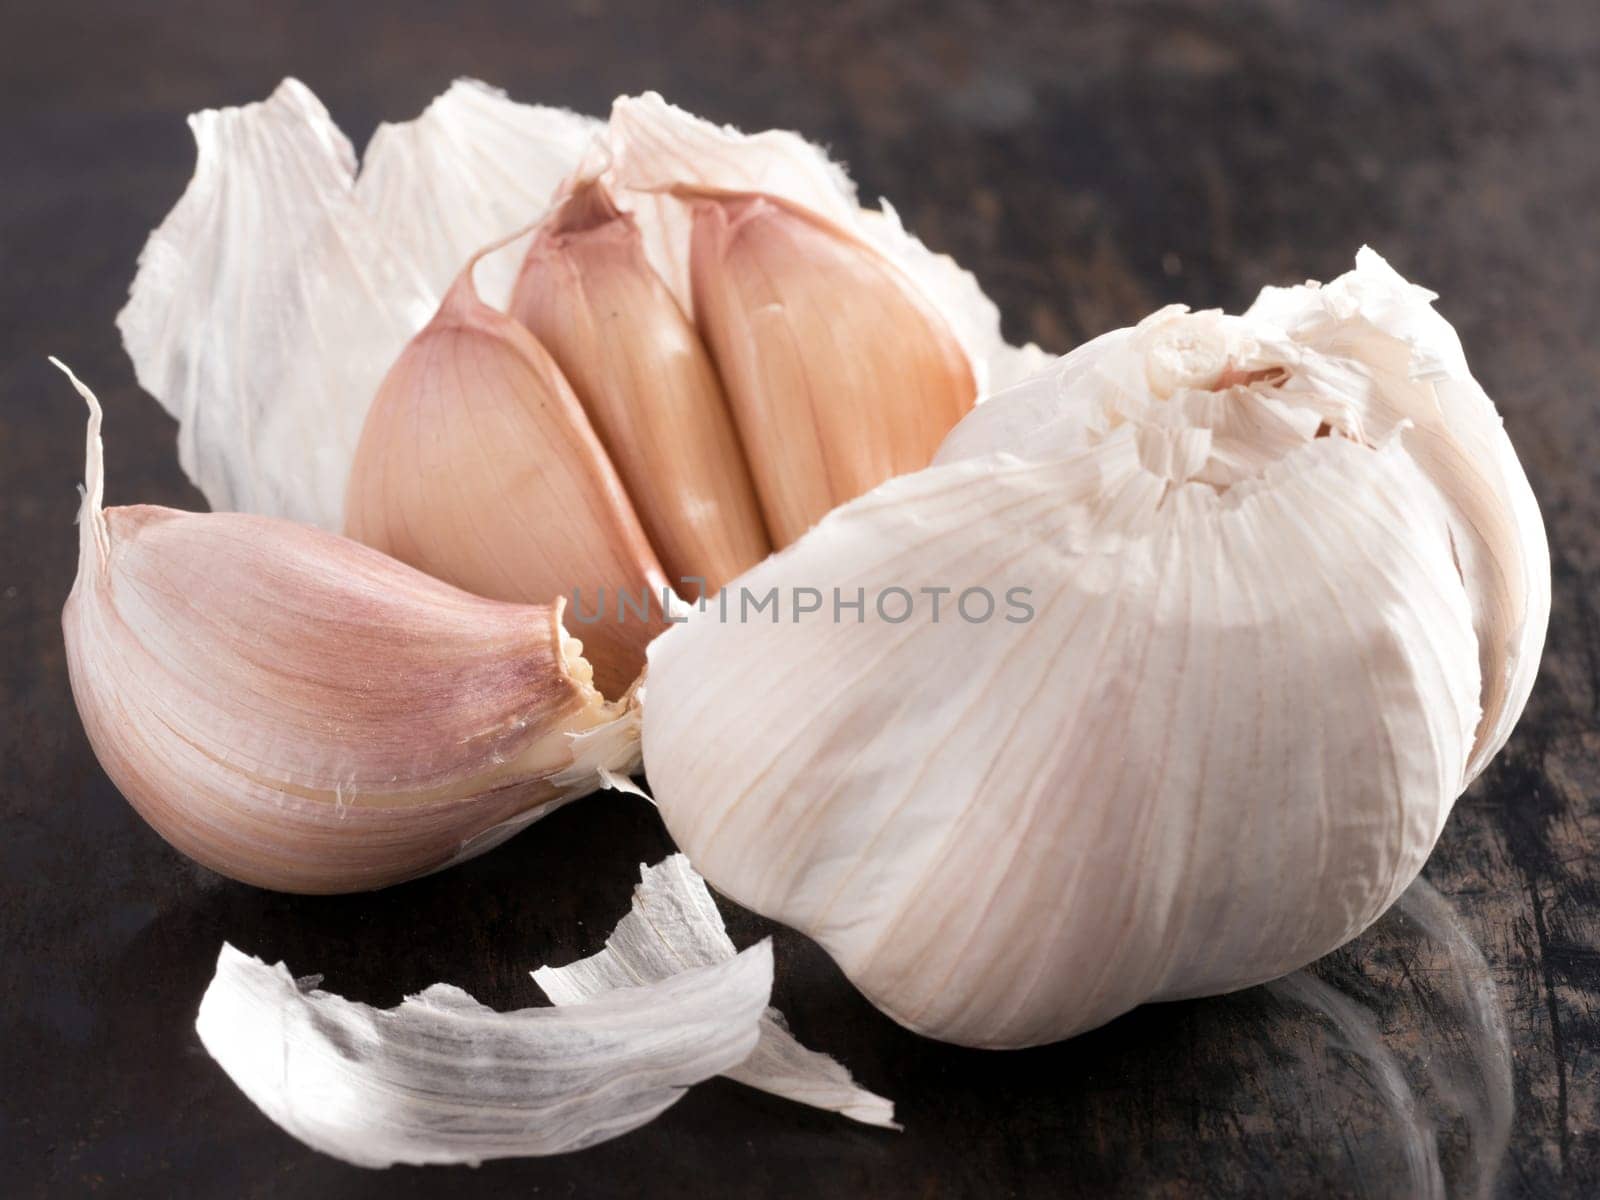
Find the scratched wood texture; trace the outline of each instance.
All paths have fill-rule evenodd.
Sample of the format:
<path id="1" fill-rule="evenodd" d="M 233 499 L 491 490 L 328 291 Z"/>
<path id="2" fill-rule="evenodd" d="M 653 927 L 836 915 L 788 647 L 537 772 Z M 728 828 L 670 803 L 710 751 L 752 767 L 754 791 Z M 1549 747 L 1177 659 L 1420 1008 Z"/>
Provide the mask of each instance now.
<path id="1" fill-rule="evenodd" d="M 872 1196 L 1600 1194 L 1600 679 L 1600 17 L 1591 0 L 1359 3 L 845 4 L 638 5 L 193 3 L 7 3 L 0 12 L 0 806 L 0 1174 L 10 1195 L 629 1195 Z M 360 146 L 379 119 L 412 116 L 456 74 L 478 75 L 527 98 L 600 113 L 614 93 L 654 86 L 688 108 L 747 126 L 799 127 L 850 163 L 866 195 L 887 194 L 922 237 L 974 269 L 1004 309 L 1008 331 L 1059 351 L 1168 302 L 1239 307 L 1262 285 L 1337 274 L 1363 241 L 1439 292 L 1529 469 L 1552 535 L 1555 597 L 1548 652 L 1527 716 L 1501 758 L 1459 803 L 1419 888 L 1375 929 L 1307 974 L 1232 997 L 1148 1008 L 1065 1045 L 1015 1055 L 966 1052 L 915 1039 L 872 1011 L 803 938 L 779 933 L 777 998 L 800 1033 L 899 1102 L 904 1134 L 870 1131 L 717 1081 L 698 1089 L 651 1127 L 576 1157 L 489 1165 L 476 1172 L 361 1172 L 308 1152 L 263 1120 L 201 1052 L 191 1018 L 224 937 L 377 1004 L 445 978 L 502 1007 L 535 1002 L 529 967 L 592 950 L 624 909 L 635 864 L 669 849 L 649 807 L 612 794 L 570 808 L 478 863 L 378 895 L 312 900 L 253 892 L 188 865 L 141 825 L 94 764 L 68 696 L 57 615 L 72 578 L 83 412 L 43 356 L 65 356 L 106 401 L 110 502 L 199 503 L 175 465 L 173 426 L 137 388 L 112 326 L 144 235 L 178 196 L 193 162 L 184 113 L 262 97 L 290 71 L 309 81 Z M 768 930 L 753 916 L 730 914 L 740 944 Z"/>

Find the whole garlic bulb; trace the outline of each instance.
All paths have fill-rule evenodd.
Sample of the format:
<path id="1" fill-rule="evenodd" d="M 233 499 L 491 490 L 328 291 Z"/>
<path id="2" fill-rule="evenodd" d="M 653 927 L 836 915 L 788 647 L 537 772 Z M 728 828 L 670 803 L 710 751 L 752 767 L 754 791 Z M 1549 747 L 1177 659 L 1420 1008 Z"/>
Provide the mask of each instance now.
<path id="1" fill-rule="evenodd" d="M 736 603 L 707 606 L 651 645 L 642 751 L 655 797 L 672 835 L 712 884 L 739 902 L 816 937 L 872 1002 L 909 1028 L 963 1044 L 1009 1048 L 1052 1041 L 1097 1025 L 1143 1002 L 1233 990 L 1283 974 L 1339 946 L 1378 917 L 1418 873 L 1457 796 L 1505 740 L 1532 686 L 1549 613 L 1549 556 L 1536 503 L 1497 416 L 1428 295 L 1364 250 L 1355 270 L 1330 285 L 1268 290 L 1242 318 L 1172 309 L 1090 343 L 1037 377 L 989 399 L 953 431 L 932 468 L 893 480 L 832 513 L 803 538 L 735 581 L 734 594 L 779 595 L 775 619 L 735 620 Z"/>

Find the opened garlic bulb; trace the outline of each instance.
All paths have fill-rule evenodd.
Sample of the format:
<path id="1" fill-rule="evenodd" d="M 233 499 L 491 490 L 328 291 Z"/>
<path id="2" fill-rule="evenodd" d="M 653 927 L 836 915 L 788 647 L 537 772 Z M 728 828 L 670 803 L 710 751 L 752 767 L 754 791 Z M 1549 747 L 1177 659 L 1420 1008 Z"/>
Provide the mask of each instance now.
<path id="1" fill-rule="evenodd" d="M 482 852 L 556 805 L 601 786 L 601 772 L 630 766 L 626 709 L 606 703 L 590 683 L 580 644 L 562 632 L 560 606 L 519 606 L 473 597 L 354 542 L 282 520 L 241 514 L 197 514 L 150 506 L 103 509 L 100 411 L 91 394 L 77 384 L 91 407 L 78 575 L 62 621 L 74 696 L 97 757 L 119 789 L 169 842 L 198 861 L 232 878 L 285 891 L 330 892 L 383 886 Z"/>
<path id="2" fill-rule="evenodd" d="M 904 231 L 892 209 L 863 209 L 843 171 L 795 134 L 717 128 L 650 95 L 619 99 L 608 122 L 518 103 L 479 82 L 459 81 L 415 120 L 380 127 L 361 161 L 315 95 L 291 78 L 263 102 L 195 114 L 195 178 L 145 247 L 119 326 L 140 381 L 179 422 L 180 463 L 214 507 L 348 532 L 436 578 L 299 528 L 164 513 L 146 529 L 135 508 L 106 514 L 107 550 L 87 564 L 66 615 L 85 723 L 112 777 L 165 835 L 200 860 L 243 879 L 298 890 L 354 890 L 404 878 L 477 849 L 634 762 L 643 646 L 664 624 L 668 586 L 687 596 L 760 560 L 770 545 L 742 443 L 693 305 L 690 283 L 693 208 L 679 193 L 754 195 L 827 228 L 857 263 L 905 288 L 930 340 L 966 389 L 932 427 L 919 422 L 915 452 L 885 443 L 874 405 L 905 414 L 907 396 L 874 397 L 853 416 L 875 461 L 920 466 L 984 381 L 1017 378 L 1038 353 L 1002 342 L 997 311 L 969 274 Z M 154 625 L 96 616 L 137 592 L 135 567 L 161 573 L 170 553 L 194 588 L 186 610 L 160 608 Z M 299 663 L 322 690 L 307 703 L 245 712 L 239 695 L 280 690 L 267 658 Z M 167 649 L 108 654 L 113 637 L 171 641 L 175 664 L 210 654 L 229 667 L 206 692 L 198 664 L 168 680 Z M 189 706 L 198 758 L 178 755 L 161 704 Z M 628 700 L 606 708 L 561 634 L 561 597 L 603 694 Z M 878 377 L 897 385 L 895 320 L 878 320 Z M 820 353 L 804 366 L 819 389 L 860 369 Z M 220 540 L 215 577 L 192 564 L 206 537 Z M 475 602 L 443 584 L 532 607 Z M 136 765 L 153 754 L 178 760 L 148 772 Z M 385 630 L 355 629 L 346 618 L 384 620 Z M 787 469 L 802 474 L 817 460 L 801 454 Z M 206 634 L 179 646 L 186 623 Z M 383 665 L 349 660 L 372 649 Z M 259 639 L 273 655 L 245 653 Z"/>
<path id="3" fill-rule="evenodd" d="M 872 1001 L 911 1029 L 968 1045 L 1005 1047 L 1059 1040 L 1144 1002 L 1231 990 L 1287 973 L 1343 943 L 1378 917 L 1418 872 L 1459 793 L 1504 740 L 1529 694 L 1549 613 L 1549 557 L 1535 501 L 1491 403 L 1471 377 L 1451 328 L 1377 255 L 1363 251 L 1355 270 L 1329 286 L 1269 290 L 1243 318 L 1171 309 L 1089 344 L 1037 377 L 984 403 L 948 438 L 936 466 L 877 487 L 735 582 L 734 592 L 779 595 L 774 621 L 730 619 L 713 604 L 652 644 L 642 749 L 656 801 L 673 836 L 711 883 L 738 901 L 814 936 Z"/>

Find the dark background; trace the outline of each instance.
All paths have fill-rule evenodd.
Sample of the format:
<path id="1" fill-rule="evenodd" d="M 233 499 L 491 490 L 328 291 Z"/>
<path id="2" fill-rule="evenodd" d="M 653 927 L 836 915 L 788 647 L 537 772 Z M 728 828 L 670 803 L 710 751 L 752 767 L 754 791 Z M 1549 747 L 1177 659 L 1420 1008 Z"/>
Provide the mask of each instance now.
<path id="1" fill-rule="evenodd" d="M 0 994 L 0 1191 L 32 1195 L 627 1195 L 880 1196 L 1398 1194 L 1415 1191 L 1419 1145 L 1458 1194 L 1488 1179 L 1505 1196 L 1600 1193 L 1600 871 L 1593 854 L 1600 831 L 1600 399 L 1600 12 L 1592 2 L 1094 4 L 632 5 L 593 0 L 582 4 L 0 4 Z M 200 506 L 175 464 L 173 424 L 137 388 L 113 326 L 144 237 L 177 198 L 193 166 L 187 111 L 263 98 L 286 72 L 309 82 L 360 148 L 378 120 L 412 117 L 457 74 L 477 75 L 525 99 L 603 113 L 615 93 L 650 88 L 719 121 L 800 129 L 849 163 L 866 196 L 889 195 L 913 230 L 975 271 L 1005 312 L 1008 332 L 1059 351 L 1171 301 L 1238 308 L 1262 285 L 1338 274 L 1364 241 L 1439 293 L 1527 466 L 1550 529 L 1556 598 L 1542 675 L 1523 723 L 1500 759 L 1461 801 L 1426 872 L 1481 950 L 1509 1031 L 1514 1122 L 1502 1157 L 1489 1119 L 1422 1068 L 1483 1050 L 1447 1005 L 1453 962 L 1396 914 L 1315 970 L 1353 1004 L 1411 1082 L 1409 1110 L 1342 1008 L 1313 1013 L 1280 989 L 1143 1010 L 1063 1046 L 1017 1054 L 968 1053 L 916 1039 L 879 1016 L 797 935 L 780 935 L 777 998 L 798 1032 L 899 1102 L 904 1134 L 868 1130 L 715 1080 L 643 1130 L 580 1155 L 456 1170 L 362 1172 L 306 1151 L 259 1115 L 201 1051 L 191 1021 L 223 938 L 377 1004 L 444 978 L 503 1008 L 536 1002 L 527 969 L 594 949 L 626 906 L 635 864 L 669 849 L 644 803 L 608 793 L 567 809 L 481 861 L 383 894 L 326 900 L 266 895 L 183 862 L 142 825 L 95 766 L 68 693 L 58 619 L 73 574 L 84 411 L 43 357 L 61 355 L 99 392 L 107 411 L 108 501 Z M 754 917 L 730 915 L 740 945 L 766 930 Z"/>

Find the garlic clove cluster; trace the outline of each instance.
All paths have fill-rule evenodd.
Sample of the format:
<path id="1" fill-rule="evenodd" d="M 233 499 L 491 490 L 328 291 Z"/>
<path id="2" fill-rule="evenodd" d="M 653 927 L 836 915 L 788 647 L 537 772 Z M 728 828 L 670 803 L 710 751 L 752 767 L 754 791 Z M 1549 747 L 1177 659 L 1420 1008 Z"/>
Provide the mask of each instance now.
<path id="1" fill-rule="evenodd" d="M 931 395 L 938 426 L 950 426 L 986 378 L 1010 379 L 1038 355 L 1001 341 L 997 312 L 967 272 L 906 234 L 892 208 L 863 209 L 843 171 L 795 134 L 747 135 L 702 121 L 650 94 L 618 100 L 608 122 L 516 103 L 483 84 L 459 81 L 414 121 L 379 127 L 361 163 L 310 89 L 290 78 L 265 102 L 195 115 L 196 177 L 146 246 L 119 325 L 141 381 L 179 421 L 180 460 L 214 507 L 345 531 L 477 595 L 535 604 L 575 596 L 565 618 L 586 643 L 600 690 L 615 697 L 636 680 L 644 643 L 663 626 L 669 585 L 689 596 L 757 563 L 773 543 L 748 461 L 759 455 L 785 486 L 818 467 L 843 473 L 785 519 L 791 537 L 833 502 L 926 458 L 939 434 L 912 416 Z M 695 309 L 690 276 L 695 205 L 684 198 L 738 195 L 765 203 L 824 253 L 835 282 L 876 290 L 878 337 L 853 328 L 850 344 L 873 348 L 870 366 L 790 354 L 795 387 L 762 410 L 738 338 L 757 325 L 770 346 L 780 333 L 732 292 L 748 274 L 727 253 L 703 254 L 702 291 L 724 291 L 717 337 L 730 363 L 717 362 Z M 334 863 L 349 847 L 333 837 L 327 858 L 248 869 L 208 842 L 195 815 L 211 803 L 230 828 L 260 802 L 254 775 L 216 777 L 175 811 L 110 748 L 107 767 L 172 840 L 224 870 L 283 887 L 335 890 L 374 885 L 436 864 L 434 835 L 423 826 L 398 863 L 377 850 L 340 884 Z M 542 783 L 529 777 L 481 802 L 513 813 L 502 822 L 465 820 L 466 807 L 431 810 L 464 855 L 505 834 L 552 796 L 620 779 L 639 717 L 633 700 L 573 741 L 573 762 Z M 322 821 L 328 783 L 338 815 L 372 779 L 340 776 L 332 740 L 309 807 L 287 806 L 284 830 L 256 829 L 275 854 Z M 812 402 L 799 385 L 859 400 L 852 431 L 844 403 L 822 404 L 829 454 L 798 446 L 794 464 L 777 461 L 772 434 Z M 281 531 L 263 539 L 279 554 L 349 555 L 345 545 Z M 791 262 L 782 281 L 799 328 L 823 302 Z M 105 664 L 86 708 L 143 687 Z M 216 629 L 239 622 L 232 599 L 210 590 Z M 755 420 L 748 434 L 729 407 L 730 375 Z M 289 755 L 265 792 L 301 788 Z M 466 770 L 449 781 L 452 805 L 475 793 Z M 232 736 L 219 716 L 214 758 L 227 764 Z M 408 796 L 413 785 L 403 762 L 387 782 Z M 323 576 L 325 609 L 338 610 L 337 587 Z M 417 577 L 400 571 L 393 586 L 410 594 Z M 388 792 L 359 815 L 390 811 Z"/>
<path id="2" fill-rule="evenodd" d="M 485 597 L 529 604 L 572 595 L 599 686 L 607 695 L 620 696 L 640 673 L 647 641 L 664 627 L 662 600 L 667 581 L 608 456 L 559 368 L 544 347 L 516 321 L 482 303 L 473 286 L 473 264 L 468 264 L 429 325 L 410 342 L 378 390 L 355 456 L 345 508 L 348 535 L 438 578 Z M 618 618 L 617 600 L 624 593 L 637 606 Z"/>
<path id="3" fill-rule="evenodd" d="M 699 334 L 647 259 L 637 220 L 620 210 L 603 181 L 582 180 L 539 227 L 519 275 L 509 311 L 552 355 L 595 424 L 671 581 L 697 579 L 711 592 L 767 555 L 771 547 L 719 378 Z"/>
<path id="4" fill-rule="evenodd" d="M 668 192 L 678 185 L 773 195 L 857 236 L 897 266 L 941 315 L 968 357 L 979 388 L 1024 374 L 1040 357 L 1036 347 L 1009 348 L 1000 337 L 998 313 L 968 272 L 905 232 L 892 208 L 861 208 L 845 172 L 797 135 L 776 130 L 749 136 L 696 118 L 650 94 L 617 100 L 609 122 L 515 102 L 479 82 L 459 81 L 414 121 L 379 126 L 361 163 L 318 99 L 298 80 L 288 79 L 266 101 L 192 116 L 198 154 L 195 176 L 178 204 L 150 238 L 118 324 L 141 383 L 179 420 L 180 462 L 214 507 L 281 516 L 340 531 L 352 460 L 372 398 L 409 338 L 428 323 L 468 255 L 501 240 L 483 256 L 475 280 L 490 308 L 504 308 L 532 231 L 508 240 L 507 233 L 540 216 L 552 196 L 593 175 L 594 161 L 638 226 L 646 258 L 691 320 L 689 211 Z"/>
<path id="5" fill-rule="evenodd" d="M 1326 287 L 1267 296 L 1244 318 L 1170 310 L 1089 345 L 1040 376 L 981 405 L 949 438 L 936 466 L 880 485 L 735 582 L 735 592 L 779 597 L 772 621 L 728 619 L 712 605 L 652 644 L 642 749 L 653 792 L 673 838 L 719 891 L 815 937 L 873 1002 L 916 1031 L 969 1045 L 1000 1047 L 1046 1043 L 1095 1026 L 1142 1002 L 1230 990 L 1281 975 L 1333 949 L 1372 922 L 1415 876 L 1481 757 L 1520 712 L 1548 619 L 1549 564 L 1536 507 L 1497 418 L 1423 294 L 1367 252 L 1353 273 Z M 799 604 L 807 589 L 823 589 L 821 607 Z"/>
<path id="6" fill-rule="evenodd" d="M 332 892 L 379 887 L 431 871 L 488 848 L 540 815 L 601 785 L 603 772 L 629 770 L 637 757 L 628 732 L 637 718 L 595 691 L 578 642 L 561 629 L 561 606 L 516 606 L 467 594 L 355 542 L 282 520 L 242 514 L 196 514 L 149 506 L 103 509 L 99 406 L 75 379 L 90 408 L 78 575 L 62 616 L 73 694 L 96 755 L 115 784 L 157 831 L 184 853 L 224 875 L 281 891 Z"/>

